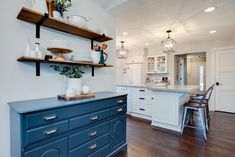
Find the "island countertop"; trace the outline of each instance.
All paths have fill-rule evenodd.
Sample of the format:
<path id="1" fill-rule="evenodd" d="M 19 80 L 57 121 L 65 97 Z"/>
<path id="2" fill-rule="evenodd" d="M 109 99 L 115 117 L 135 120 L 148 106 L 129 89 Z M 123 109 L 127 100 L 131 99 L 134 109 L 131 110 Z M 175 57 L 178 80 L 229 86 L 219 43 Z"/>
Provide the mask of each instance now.
<path id="1" fill-rule="evenodd" d="M 144 88 L 154 91 L 172 92 L 183 93 L 192 93 L 198 90 L 199 88 L 199 86 L 195 85 L 167 85 L 163 86 L 155 85 L 141 85 L 137 86 L 133 85 L 117 85 L 117 87 L 127 87 L 140 88 Z"/>
<path id="2" fill-rule="evenodd" d="M 108 99 L 116 97 L 124 96 L 127 94 L 122 94 L 114 92 L 97 92 L 96 95 L 96 97 L 92 98 L 69 101 L 63 100 L 58 100 L 57 97 L 49 98 L 38 99 L 32 100 L 19 101 L 15 102 L 10 102 L 8 103 L 10 106 L 12 108 L 18 113 L 22 114 L 32 112 L 50 109 L 57 108 L 74 105 L 87 103 L 96 101 Z"/>

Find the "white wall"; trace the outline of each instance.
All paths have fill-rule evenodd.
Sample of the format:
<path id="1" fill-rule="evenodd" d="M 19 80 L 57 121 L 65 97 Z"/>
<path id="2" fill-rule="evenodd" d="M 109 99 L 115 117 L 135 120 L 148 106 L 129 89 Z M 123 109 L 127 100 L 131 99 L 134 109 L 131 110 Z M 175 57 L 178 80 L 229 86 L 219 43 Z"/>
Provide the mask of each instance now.
<path id="1" fill-rule="evenodd" d="M 0 146 L 1 150 L 0 157 L 10 157 L 10 145 L 9 108 L 7 102 L 13 101 L 30 99 L 48 97 L 53 97 L 60 93 L 64 93 L 66 86 L 66 82 L 63 77 L 60 76 L 51 69 L 50 70 L 49 65 L 42 65 L 41 74 L 40 78 L 35 76 L 35 66 L 31 64 L 20 63 L 15 60 L 24 54 L 24 49 L 27 39 L 35 36 L 35 25 L 20 21 L 15 18 L 22 6 L 28 6 L 29 0 L 6 0 L 1 2 L 0 9 L 0 17 L 1 21 L 0 30 L 0 46 L 1 50 L 0 65 L 0 122 L 1 126 L 0 133 Z M 114 39 L 115 39 L 115 20 L 101 8 L 89 0 L 73 0 L 73 10 L 79 14 L 88 17 L 93 17 L 91 24 L 100 27 L 105 28 Z M 82 38 L 52 30 L 45 28 L 41 28 L 41 46 L 47 47 L 52 39 L 62 39 L 70 41 L 75 51 L 74 53 L 80 56 L 89 56 L 90 48 L 90 41 Z M 95 77 L 91 77 L 91 70 L 88 70 L 83 79 L 83 84 L 89 85 L 93 91 L 111 90 L 115 90 L 115 68 L 104 68 L 95 70 Z M 115 40 L 109 42 L 108 41 L 109 49 L 109 56 L 108 63 L 115 65 Z"/>

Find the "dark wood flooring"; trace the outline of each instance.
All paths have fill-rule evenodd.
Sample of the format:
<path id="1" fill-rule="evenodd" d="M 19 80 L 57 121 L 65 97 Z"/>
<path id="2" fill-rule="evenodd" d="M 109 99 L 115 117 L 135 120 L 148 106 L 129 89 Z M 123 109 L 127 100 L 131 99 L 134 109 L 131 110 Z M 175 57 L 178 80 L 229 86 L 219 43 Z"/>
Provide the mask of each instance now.
<path id="1" fill-rule="evenodd" d="M 218 112 L 210 112 L 211 117 L 210 126 L 208 136 L 208 140 L 206 143 L 204 140 L 203 135 L 200 129 L 186 128 L 183 135 L 177 134 L 179 133 L 165 131 L 161 129 L 151 127 L 149 123 L 131 118 L 128 118 L 127 123 L 127 133 L 128 147 L 128 151 L 120 153 L 117 157 L 235 157 L 235 114 L 231 114 Z"/>

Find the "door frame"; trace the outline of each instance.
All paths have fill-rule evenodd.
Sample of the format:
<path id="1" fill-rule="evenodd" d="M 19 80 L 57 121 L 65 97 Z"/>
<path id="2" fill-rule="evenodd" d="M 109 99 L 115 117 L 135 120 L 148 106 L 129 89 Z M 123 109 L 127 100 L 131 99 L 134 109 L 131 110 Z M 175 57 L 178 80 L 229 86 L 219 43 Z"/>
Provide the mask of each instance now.
<path id="1" fill-rule="evenodd" d="M 227 47 L 223 47 L 217 48 L 213 48 L 211 52 L 212 52 L 212 70 L 211 68 L 212 75 L 212 79 L 209 81 L 208 82 L 207 89 L 211 84 L 216 83 L 217 79 L 216 81 L 216 70 L 217 72 L 216 66 L 217 68 L 216 63 L 216 61 L 217 57 L 216 57 L 219 52 L 219 51 L 223 51 L 235 49 L 235 46 L 231 46 Z M 211 97 L 210 104 L 213 104 L 209 107 L 211 107 L 210 110 L 215 111 L 216 111 L 216 85 L 214 91 L 215 92 L 213 92 Z"/>

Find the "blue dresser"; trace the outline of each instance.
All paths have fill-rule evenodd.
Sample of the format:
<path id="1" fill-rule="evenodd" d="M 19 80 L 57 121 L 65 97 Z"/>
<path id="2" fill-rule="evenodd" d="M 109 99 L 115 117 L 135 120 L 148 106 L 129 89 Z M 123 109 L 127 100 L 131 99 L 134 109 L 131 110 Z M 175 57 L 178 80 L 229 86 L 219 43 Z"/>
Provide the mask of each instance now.
<path id="1" fill-rule="evenodd" d="M 63 101 L 52 98 L 24 101 L 14 102 L 9 103 L 10 107 L 11 143 L 11 157 L 108 157 L 115 156 L 118 152 L 127 150 L 126 135 L 126 126 L 127 96 L 118 94 L 113 92 L 98 92 L 96 97 L 88 99 L 72 101 Z"/>

